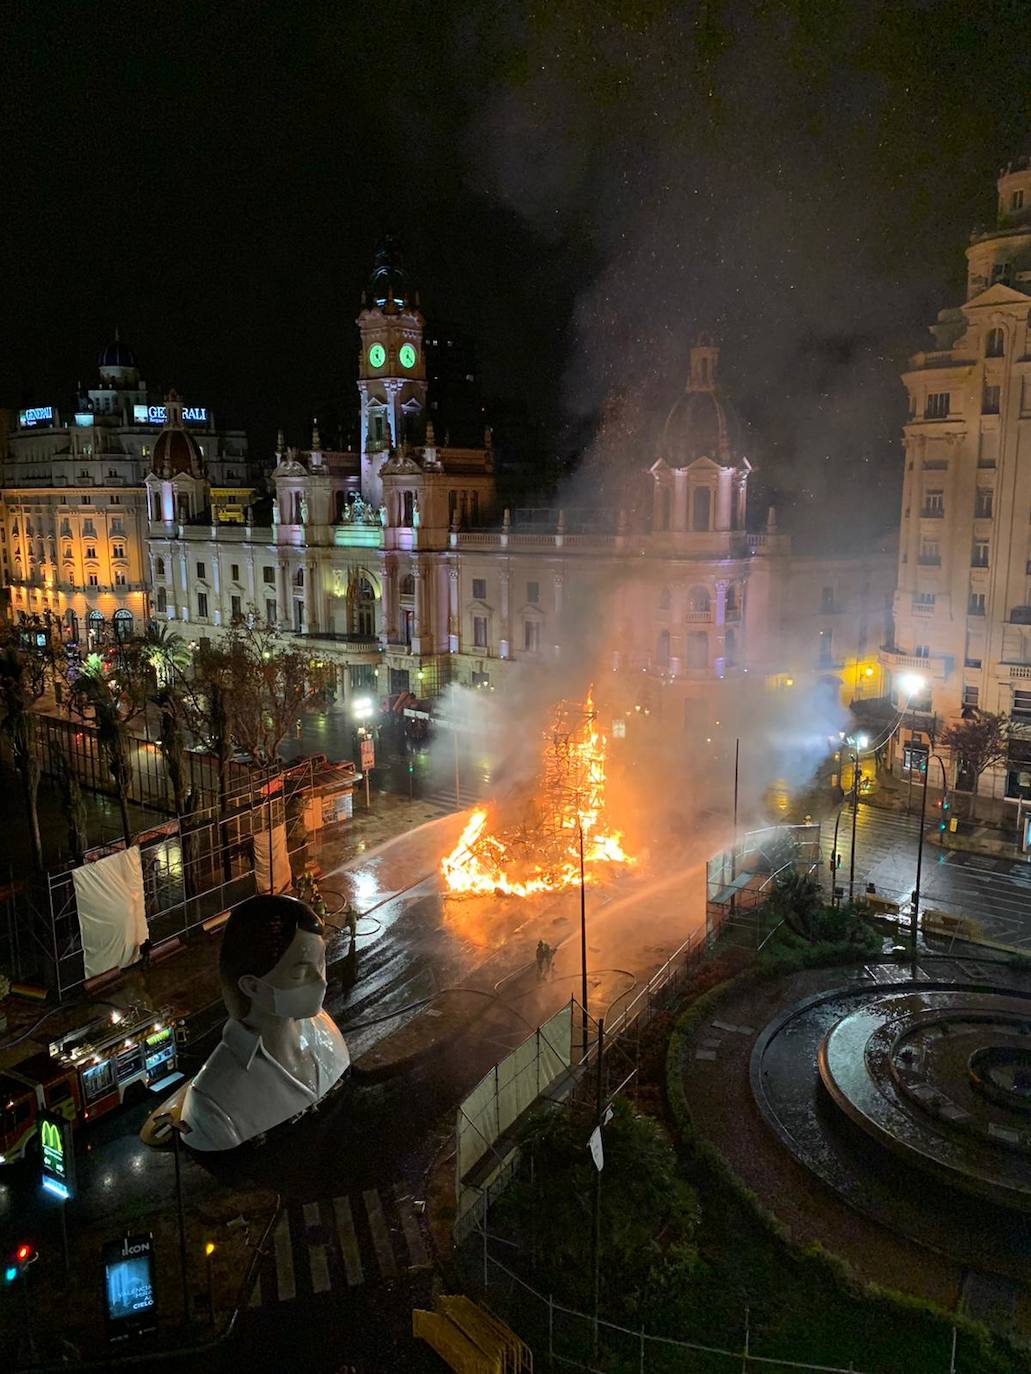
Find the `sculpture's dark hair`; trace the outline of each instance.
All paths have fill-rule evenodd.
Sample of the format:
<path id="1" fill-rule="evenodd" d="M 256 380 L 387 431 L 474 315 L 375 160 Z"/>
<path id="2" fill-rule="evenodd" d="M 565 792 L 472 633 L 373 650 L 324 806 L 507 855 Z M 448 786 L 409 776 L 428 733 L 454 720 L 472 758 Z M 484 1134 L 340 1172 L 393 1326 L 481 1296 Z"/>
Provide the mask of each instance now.
<path id="1" fill-rule="evenodd" d="M 277 964 L 290 945 L 298 929 L 321 935 L 325 932 L 323 922 L 307 904 L 292 896 L 266 894 L 249 897 L 232 909 L 225 927 L 219 959 L 219 972 L 223 997 L 230 1016 L 241 1021 L 250 1013 L 250 1000 L 239 988 L 239 977 L 248 974 L 263 977 Z"/>

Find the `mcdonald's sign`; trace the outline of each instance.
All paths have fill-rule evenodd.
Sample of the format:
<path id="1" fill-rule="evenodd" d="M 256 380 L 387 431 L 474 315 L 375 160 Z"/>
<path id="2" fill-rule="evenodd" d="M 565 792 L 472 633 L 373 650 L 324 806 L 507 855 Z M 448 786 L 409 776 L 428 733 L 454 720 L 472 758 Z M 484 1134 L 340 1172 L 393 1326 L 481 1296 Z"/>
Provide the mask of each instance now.
<path id="1" fill-rule="evenodd" d="M 74 1153 L 71 1124 L 64 1116 L 54 1113 L 40 1112 L 37 1125 L 40 1149 L 41 1171 L 41 1184 L 44 1190 L 66 1201 L 74 1196 Z"/>

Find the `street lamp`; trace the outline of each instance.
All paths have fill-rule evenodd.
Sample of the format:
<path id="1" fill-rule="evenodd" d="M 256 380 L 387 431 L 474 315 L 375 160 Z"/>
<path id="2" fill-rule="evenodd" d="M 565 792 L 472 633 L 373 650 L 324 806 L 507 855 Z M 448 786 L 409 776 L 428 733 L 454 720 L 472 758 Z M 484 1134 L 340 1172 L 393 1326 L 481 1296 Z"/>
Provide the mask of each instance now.
<path id="1" fill-rule="evenodd" d="M 858 783 L 860 768 L 860 750 L 866 749 L 869 744 L 869 737 L 863 733 L 854 737 L 843 737 L 850 746 L 853 771 L 852 786 L 852 816 L 849 887 L 849 902 L 853 902 L 854 894 L 856 831 L 858 795 Z M 835 832 L 835 846 L 836 844 L 837 826 Z"/>
<path id="2" fill-rule="evenodd" d="M 917 934 L 919 919 L 920 886 L 922 867 L 922 859 L 926 813 L 929 766 L 931 759 L 935 759 L 941 768 L 943 791 L 943 819 L 946 811 L 947 779 L 944 762 L 938 754 L 930 753 L 923 764 L 923 779 L 920 824 L 915 887 L 912 895 L 910 944 L 911 952 L 911 978 L 916 983 L 917 975 Z"/>
<path id="3" fill-rule="evenodd" d="M 906 695 L 906 703 L 901 716 L 903 717 L 913 697 L 922 693 L 926 688 L 926 679 L 919 674 L 913 673 L 907 673 L 900 678 L 899 683 Z M 911 751 L 906 813 L 910 815 L 911 809 L 912 777 L 912 751 Z"/>

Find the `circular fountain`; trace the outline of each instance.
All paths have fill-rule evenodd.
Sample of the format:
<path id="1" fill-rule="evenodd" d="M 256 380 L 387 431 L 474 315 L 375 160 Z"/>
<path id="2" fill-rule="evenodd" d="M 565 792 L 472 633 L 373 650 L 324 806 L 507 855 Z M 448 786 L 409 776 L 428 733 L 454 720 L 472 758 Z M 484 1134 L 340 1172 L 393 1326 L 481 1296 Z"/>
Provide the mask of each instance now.
<path id="1" fill-rule="evenodd" d="M 969 982 L 861 981 L 799 1001 L 764 1028 L 754 1044 L 750 1069 L 752 1092 L 766 1120 L 799 1161 L 850 1204 L 892 1229 L 967 1262 L 994 1269 L 1023 1266 L 1027 1214 L 1031 1209 L 1031 995 L 1022 978 L 1001 967 L 986 978 L 971 972 Z M 898 970 L 876 970 L 898 980 Z"/>

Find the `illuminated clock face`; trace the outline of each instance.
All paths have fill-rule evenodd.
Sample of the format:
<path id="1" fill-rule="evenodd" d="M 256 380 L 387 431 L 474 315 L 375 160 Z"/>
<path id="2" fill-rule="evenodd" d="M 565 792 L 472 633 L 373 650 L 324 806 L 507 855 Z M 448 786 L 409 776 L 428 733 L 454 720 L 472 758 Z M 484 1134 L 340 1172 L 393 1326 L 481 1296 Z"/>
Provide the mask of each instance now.
<path id="1" fill-rule="evenodd" d="M 369 350 L 368 357 L 370 365 L 375 368 L 379 368 L 384 364 L 386 356 L 384 346 L 379 343 L 374 343 Z"/>
<path id="2" fill-rule="evenodd" d="M 414 348 L 411 344 L 407 343 L 401 346 L 399 353 L 399 361 L 404 368 L 409 369 L 415 365 L 416 359 L 416 352 Z"/>

